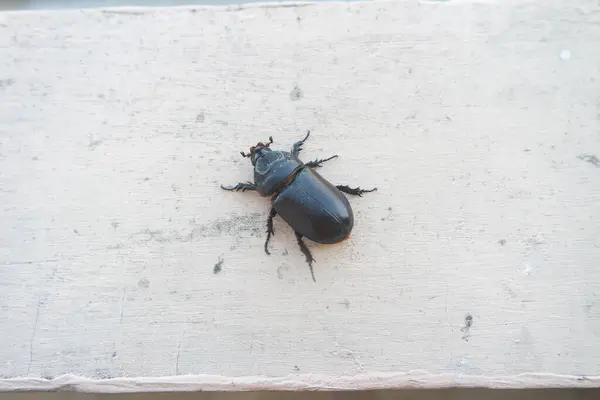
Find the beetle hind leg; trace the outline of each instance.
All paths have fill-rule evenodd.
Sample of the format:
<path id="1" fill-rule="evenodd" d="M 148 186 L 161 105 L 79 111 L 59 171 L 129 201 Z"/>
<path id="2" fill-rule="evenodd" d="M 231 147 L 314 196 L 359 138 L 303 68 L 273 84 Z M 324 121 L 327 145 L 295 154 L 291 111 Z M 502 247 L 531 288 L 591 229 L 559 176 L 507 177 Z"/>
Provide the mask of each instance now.
<path id="1" fill-rule="evenodd" d="M 325 159 L 317 159 L 313 161 L 306 163 L 305 162 L 305 166 L 314 168 L 321 167 L 323 163 L 331 160 L 338 157 L 338 155 L 335 155 Z"/>
<path id="2" fill-rule="evenodd" d="M 251 182 L 247 181 L 249 182 L 241 182 L 234 186 L 224 187 L 226 186 L 221 185 L 222 190 L 235 191 L 244 191 L 255 190 L 257 189 L 255 184 Z"/>
<path id="3" fill-rule="evenodd" d="M 316 282 L 314 275 L 313 267 L 312 265 L 313 261 L 315 261 L 310 252 L 310 251 L 302 239 L 302 235 L 300 233 L 296 232 L 295 231 L 296 238 L 301 250 L 304 255 L 309 266 L 313 281 Z"/>
<path id="4" fill-rule="evenodd" d="M 377 188 L 369 189 L 361 189 L 360 187 L 354 188 L 350 188 L 349 186 L 345 185 L 337 185 L 336 188 L 341 191 L 349 194 L 356 195 L 360 197 L 363 193 L 367 193 L 372 192 L 377 190 Z"/>
<path id="5" fill-rule="evenodd" d="M 302 149 L 302 146 L 306 140 L 307 140 L 310 135 L 310 130 L 308 130 L 306 136 L 301 140 L 293 144 L 292 150 L 292 154 L 296 156 L 299 154 Z"/>
<path id="6" fill-rule="evenodd" d="M 275 209 L 271 208 L 268 219 L 267 220 L 267 237 L 264 245 L 264 249 L 267 255 L 271 255 L 268 249 L 268 244 L 270 240 L 271 236 L 274 236 L 273 219 L 276 215 L 277 213 Z"/>

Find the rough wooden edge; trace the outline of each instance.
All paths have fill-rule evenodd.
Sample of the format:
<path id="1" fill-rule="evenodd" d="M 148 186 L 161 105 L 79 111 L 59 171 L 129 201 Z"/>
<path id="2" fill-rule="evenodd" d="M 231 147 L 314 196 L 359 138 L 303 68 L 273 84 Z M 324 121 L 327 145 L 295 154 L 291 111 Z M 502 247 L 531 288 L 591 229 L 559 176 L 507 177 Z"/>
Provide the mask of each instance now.
<path id="1" fill-rule="evenodd" d="M 225 392 L 246 391 L 336 391 L 359 390 L 471 388 L 508 389 L 569 388 L 600 388 L 600 376 L 566 375 L 547 373 L 529 373 L 507 376 L 468 375 L 458 374 L 432 374 L 425 371 L 413 371 L 404 373 L 371 373 L 352 376 L 335 377 L 313 374 L 302 374 L 277 377 L 250 376 L 238 377 L 229 377 L 217 375 L 188 375 L 153 377 L 130 377 L 103 379 L 95 379 L 69 374 L 65 374 L 52 379 L 27 377 L 11 378 L 0 378 L 0 392 L 31 391 L 73 391 L 95 393 L 191 392 L 198 391 L 221 391 Z M 157 6 L 91 7 L 82 9 L 16 10 L 2 10 L 0 14 L 43 14 L 99 12 L 121 14 L 133 14 L 152 13 L 168 10 L 212 10 L 235 11 L 258 8 L 284 8 L 341 4 L 348 5 L 366 3 L 389 3 L 394 1 L 388 0 L 375 0 L 337 1 L 324 2 L 308 1 L 259 2 L 231 5 L 201 5 Z M 447 6 L 468 3 L 496 3 L 498 0 L 456 0 L 446 2 L 442 0 L 420 0 L 421 3 L 441 3 Z M 536 0 L 522 0 L 526 3 Z"/>
<path id="2" fill-rule="evenodd" d="M 78 8 L 50 9 L 12 9 L 0 11 L 1 13 L 22 14 L 46 14 L 69 13 L 84 13 L 90 11 L 119 14 L 142 14 L 159 12 L 167 10 L 198 10 L 196 11 L 209 10 L 236 11 L 241 10 L 259 8 L 288 8 L 312 6 L 323 4 L 388 3 L 394 0 L 360 0 L 349 2 L 332 0 L 324 3 L 315 1 L 288 1 L 258 2 L 234 4 L 220 4 L 210 5 L 210 4 L 162 6 L 105 6 Z M 425 0 L 425 2 L 438 2 L 441 0 Z M 462 0 L 475 2 L 486 0 Z"/>
<path id="3" fill-rule="evenodd" d="M 192 10 L 199 11 L 206 10 L 239 11 L 248 9 L 263 8 L 289 8 L 315 6 L 323 6 L 344 5 L 348 7 L 353 5 L 368 4 L 387 4 L 401 2 L 407 3 L 438 4 L 448 6 L 462 4 L 492 4 L 497 3 L 497 0 L 455 0 L 451 1 L 443 0 L 353 0 L 349 1 L 339 0 L 330 0 L 325 2 L 321 1 L 270 1 L 234 4 L 220 4 L 210 5 L 206 4 L 192 5 L 160 6 L 124 6 L 75 8 L 55 9 L 33 9 L 1 10 L 0 14 L 4 13 L 9 14 L 31 14 L 72 13 L 99 12 L 119 14 L 136 14 L 153 13 L 168 10 Z M 540 0 L 520 0 L 521 3 L 535 2 Z M 511 2 L 505 1 L 508 5 Z"/>
<path id="4" fill-rule="evenodd" d="M 289 375 L 284 377 L 263 377 L 259 376 L 229 377 L 214 375 L 184 375 L 178 376 L 93 379 L 67 374 L 53 379 L 31 378 L 20 378 L 0 379 L 0 391 L 55 391 L 59 390 L 100 393 L 169 392 L 206 391 L 329 391 L 356 390 L 409 389 L 471 388 L 510 389 L 561 388 L 600 388 L 600 376 L 580 376 L 543 373 L 532 373 L 509 376 L 482 376 L 447 374 L 430 374 L 424 371 L 413 371 L 406 373 L 372 373 L 353 376 L 335 377 L 310 374 Z"/>

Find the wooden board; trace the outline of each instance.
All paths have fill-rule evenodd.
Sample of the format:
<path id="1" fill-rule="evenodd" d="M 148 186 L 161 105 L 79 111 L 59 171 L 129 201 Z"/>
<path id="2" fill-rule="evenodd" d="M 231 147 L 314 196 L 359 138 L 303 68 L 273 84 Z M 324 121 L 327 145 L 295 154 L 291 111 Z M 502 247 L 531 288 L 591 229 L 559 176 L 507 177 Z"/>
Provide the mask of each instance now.
<path id="1" fill-rule="evenodd" d="M 497 387 L 598 386 L 600 373 L 600 96 L 600 10 L 596 1 L 491 1 L 258 4 L 239 7 L 128 8 L 0 13 L 0 334 L 0 389 L 73 387 L 96 391 L 219 389 L 357 389 L 395 387 L 482 386 Z M 289 149 L 309 129 L 313 132 L 301 153 L 304 161 L 339 154 L 318 171 L 335 184 L 378 188 L 378 192 L 350 199 L 357 220 L 350 239 L 339 245 L 308 244 L 316 260 L 314 283 L 291 229 L 276 217 L 270 257 L 263 251 L 269 200 L 252 193 L 229 193 L 218 186 L 252 179 L 251 163 L 238 154 L 272 135 L 275 148 Z"/>

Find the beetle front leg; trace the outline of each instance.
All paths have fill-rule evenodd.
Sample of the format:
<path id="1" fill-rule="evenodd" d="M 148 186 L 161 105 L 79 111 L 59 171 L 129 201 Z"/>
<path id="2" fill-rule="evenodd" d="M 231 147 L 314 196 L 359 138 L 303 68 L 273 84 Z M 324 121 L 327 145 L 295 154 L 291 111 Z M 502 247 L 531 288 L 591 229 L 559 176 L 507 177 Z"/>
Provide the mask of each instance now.
<path id="1" fill-rule="evenodd" d="M 321 167 L 324 162 L 331 160 L 338 157 L 338 155 L 335 155 L 326 159 L 318 159 L 304 164 L 306 166 L 314 168 Z"/>
<path id="2" fill-rule="evenodd" d="M 310 134 L 310 130 L 308 130 L 306 135 L 305 138 L 293 144 L 292 150 L 292 154 L 295 156 L 299 156 L 298 155 L 302 149 L 302 146 L 304 143 L 308 138 Z"/>
<path id="3" fill-rule="evenodd" d="M 267 255 L 271 255 L 268 249 L 268 245 L 270 238 L 273 234 L 274 237 L 273 219 L 276 215 L 277 213 L 275 209 L 271 208 L 267 222 L 267 237 L 264 245 L 264 249 Z"/>
<path id="4" fill-rule="evenodd" d="M 235 191 L 243 191 L 241 192 L 255 190 L 257 189 L 255 184 L 249 181 L 247 182 L 241 182 L 234 186 L 226 187 L 222 185 L 221 186 L 222 190 Z"/>
<path id="5" fill-rule="evenodd" d="M 313 281 L 316 282 L 312 265 L 312 262 L 315 261 L 310 252 L 308 248 L 302 239 L 302 235 L 296 231 L 295 232 L 296 238 L 301 250 L 304 255 L 309 266 Z"/>
<path id="6" fill-rule="evenodd" d="M 356 188 L 350 188 L 349 186 L 345 185 L 337 185 L 336 188 L 342 192 L 354 195 L 361 197 L 363 193 L 365 193 L 372 192 L 377 190 L 377 188 L 369 189 L 361 189 L 360 187 Z"/>

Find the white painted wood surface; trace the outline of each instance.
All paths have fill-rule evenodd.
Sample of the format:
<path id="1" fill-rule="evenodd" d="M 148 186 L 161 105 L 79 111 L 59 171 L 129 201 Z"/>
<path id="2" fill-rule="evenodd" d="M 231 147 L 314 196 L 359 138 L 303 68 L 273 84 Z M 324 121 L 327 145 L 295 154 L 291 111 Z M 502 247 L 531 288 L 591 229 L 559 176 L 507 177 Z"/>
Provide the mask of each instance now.
<path id="1" fill-rule="evenodd" d="M 97 391 L 278 388 L 289 389 L 468 386 L 518 387 L 539 386 L 599 386 L 600 369 L 600 98 L 600 10 L 597 1 L 508 1 L 396 2 L 259 5 L 224 7 L 9 12 L 0 14 L 0 330 L 0 389 L 54 388 L 66 385 Z M 271 257 L 262 251 L 269 203 L 254 193 L 227 193 L 218 186 L 252 179 L 250 164 L 238 152 L 273 134 L 276 147 L 289 148 L 308 128 L 314 132 L 301 153 L 304 160 L 339 154 L 319 171 L 334 183 L 379 188 L 378 192 L 351 200 L 357 220 L 351 239 L 336 247 L 308 243 L 316 259 L 314 283 L 290 229 L 276 218 Z M 223 270 L 213 272 L 219 259 Z"/>

